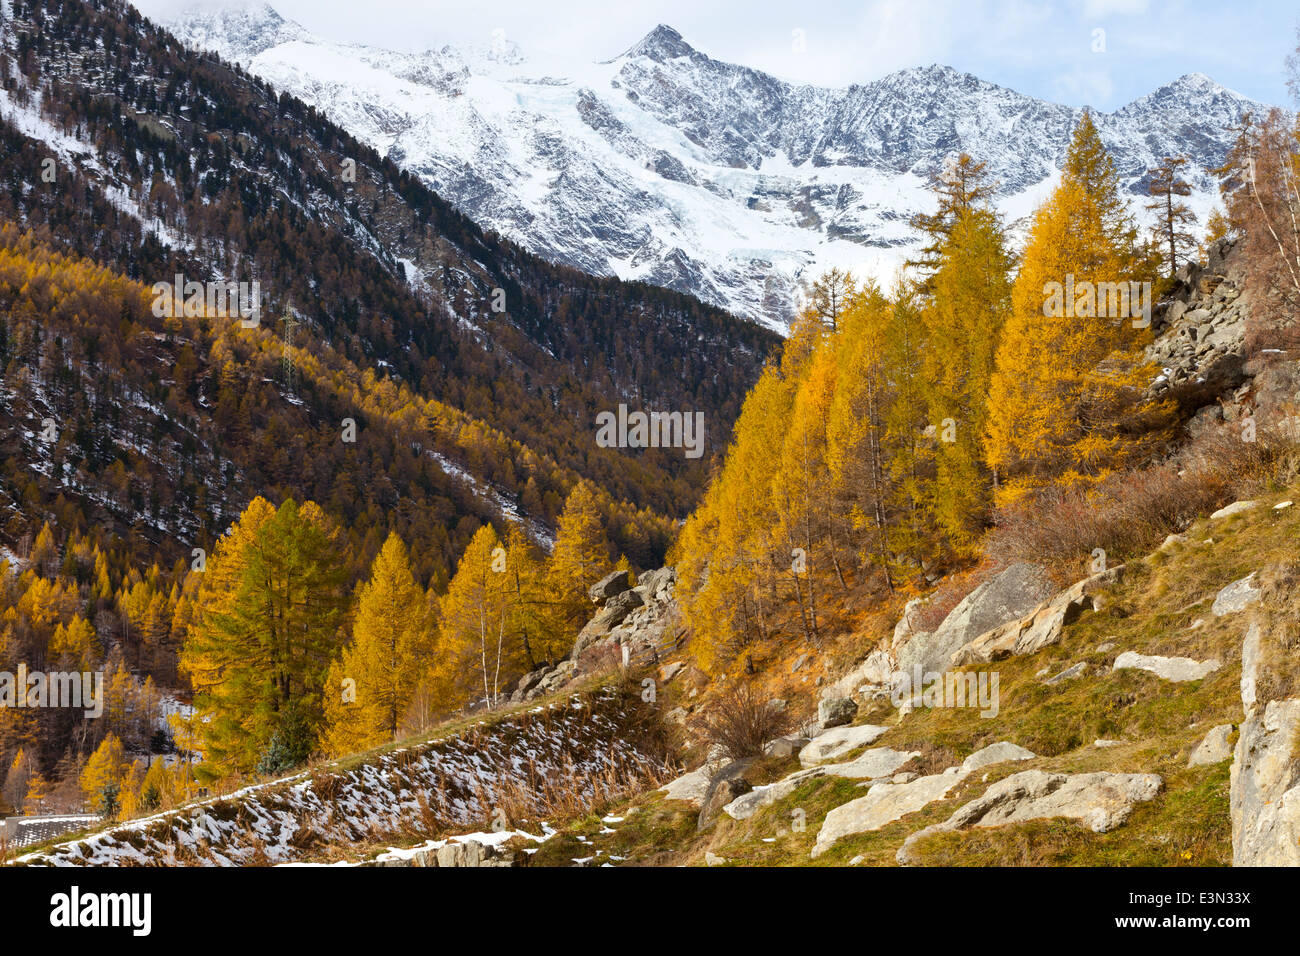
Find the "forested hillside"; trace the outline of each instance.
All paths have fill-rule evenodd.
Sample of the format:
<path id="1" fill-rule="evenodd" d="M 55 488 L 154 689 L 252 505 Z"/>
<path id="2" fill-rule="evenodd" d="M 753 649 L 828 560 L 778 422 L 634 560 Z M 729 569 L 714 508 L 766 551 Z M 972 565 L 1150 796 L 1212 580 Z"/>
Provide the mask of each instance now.
<path id="1" fill-rule="evenodd" d="M 409 587 L 432 616 L 466 549 L 498 539 L 537 571 L 513 576 L 517 604 L 538 604 L 536 589 L 586 559 L 607 572 L 621 556 L 640 569 L 661 564 L 676 519 L 688 513 L 775 336 L 684 295 L 558 268 L 480 229 L 423 186 L 304 106 L 212 57 L 188 51 L 121 2 L 17 2 L 0 5 L 0 364 L 3 368 L 0 443 L 0 542 L 6 562 L 0 665 L 105 671 L 109 720 L 84 720 L 68 711 L 0 710 L 5 802 L 15 807 L 48 797 L 56 807 L 96 801 L 110 783 L 127 806 L 142 793 L 144 773 L 189 732 L 161 718 L 200 687 L 183 663 L 202 576 L 230 550 L 219 543 L 257 499 L 310 515 L 329 542 L 324 552 L 284 559 L 329 565 L 332 613 L 314 619 L 304 658 L 267 677 L 281 696 L 258 703 L 260 726 L 239 728 L 257 765 L 278 729 L 305 727 L 282 760 L 297 761 L 325 732 L 320 685 L 350 639 L 360 588 L 386 540 L 401 544 Z M 529 613 L 530 640 L 502 633 L 498 666 L 422 701 L 422 720 L 496 693 L 496 685 L 560 653 L 558 633 L 573 617 L 574 585 Z M 618 406 L 704 413 L 708 446 L 697 460 L 676 449 L 603 449 L 594 440 L 596 414 Z M 260 287 L 258 321 L 176 295 L 163 310 L 155 285 L 216 281 Z M 403 719 L 416 683 L 425 688 L 429 659 L 382 719 L 338 733 L 355 742 Z M 587 557 L 573 557 L 564 518 L 566 500 L 582 526 Z M 85 760 L 104 749 L 85 779 Z"/>

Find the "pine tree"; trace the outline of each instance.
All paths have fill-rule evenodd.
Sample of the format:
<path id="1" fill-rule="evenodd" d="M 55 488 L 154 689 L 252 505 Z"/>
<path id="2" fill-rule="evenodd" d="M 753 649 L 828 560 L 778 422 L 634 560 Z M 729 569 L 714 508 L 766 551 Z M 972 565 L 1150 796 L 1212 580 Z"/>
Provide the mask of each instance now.
<path id="1" fill-rule="evenodd" d="M 1012 293 L 1012 309 L 1000 343 L 989 388 L 989 409 L 984 444 L 987 465 L 1003 480 L 994 499 L 1003 505 L 1044 484 L 1093 484 L 1107 474 L 1150 453 L 1167 424 L 1163 406 L 1142 407 L 1141 390 L 1155 375 L 1137 352 L 1151 334 L 1131 319 L 1132 303 L 1116 317 L 1097 295 L 1098 283 L 1119 284 L 1149 280 L 1133 226 L 1118 190 L 1118 177 L 1086 112 L 1074 135 L 1059 188 L 1037 212 Z M 1140 415 L 1152 420 L 1138 427 Z"/>
<path id="2" fill-rule="evenodd" d="M 458 700 L 469 700 L 478 697 L 491 707 L 499 697 L 503 665 L 509 667 L 507 637 L 510 621 L 512 584 L 503 546 L 491 525 L 484 525 L 475 534 L 459 561 L 455 573 L 439 606 L 439 674 Z"/>
<path id="3" fill-rule="evenodd" d="M 121 740 L 115 734 L 109 733 L 88 760 L 81 774 L 79 781 L 82 792 L 86 799 L 93 804 L 102 805 L 106 797 L 111 797 L 111 805 L 114 810 L 118 808 L 121 784 L 129 769 Z"/>
<path id="4" fill-rule="evenodd" d="M 927 507 L 950 544 L 960 553 L 971 553 L 983 528 L 989 504 L 991 480 L 984 465 L 981 441 L 985 431 L 989 390 L 999 338 L 1010 310 L 1013 266 L 997 216 L 993 211 L 979 207 L 959 213 L 941 251 L 940 264 L 932 279 L 932 301 L 923 313 L 927 330 L 924 369 L 930 429 L 934 435 L 935 476 L 927 498 Z"/>
<path id="5" fill-rule="evenodd" d="M 1158 166 L 1146 171 L 1149 178 L 1148 193 L 1155 199 L 1144 207 L 1155 213 L 1157 218 L 1153 231 L 1157 245 L 1162 251 L 1163 263 L 1171 280 L 1181 263 L 1187 261 L 1196 244 L 1196 237 L 1188 230 L 1198 219 L 1187 203 L 1179 201 L 1177 197 L 1188 197 L 1192 191 L 1191 185 L 1179 177 L 1179 168 L 1188 162 L 1187 157 L 1165 157 Z"/>
<path id="6" fill-rule="evenodd" d="M 182 667 L 194 685 L 196 705 L 208 719 L 201 723 L 205 759 L 195 772 L 206 779 L 251 771 L 279 731 L 281 750 L 298 762 L 310 754 L 320 724 L 322 684 L 335 649 L 345 598 L 345 569 L 337 557 L 334 527 L 312 501 L 299 506 L 290 498 L 276 510 L 261 497 L 255 499 L 213 553 L 196 599 L 195 617 L 182 652 Z"/>
<path id="7" fill-rule="evenodd" d="M 430 614 L 423 590 L 415 583 L 406 547 L 394 531 L 389 536 L 372 564 L 369 580 L 359 587 L 351 641 L 338 662 L 332 666 L 325 690 L 326 750 L 339 757 L 397 738 L 403 718 L 430 665 L 435 642 Z"/>

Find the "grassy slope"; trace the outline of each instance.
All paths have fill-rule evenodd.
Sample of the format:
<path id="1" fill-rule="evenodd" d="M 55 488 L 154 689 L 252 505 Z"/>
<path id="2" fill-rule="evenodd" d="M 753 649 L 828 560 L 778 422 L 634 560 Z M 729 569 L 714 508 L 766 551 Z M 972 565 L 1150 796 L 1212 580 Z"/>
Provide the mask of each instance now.
<path id="1" fill-rule="evenodd" d="M 972 709 L 922 709 L 900 720 L 888 702 L 860 712 L 856 721 L 895 727 L 873 745 L 922 751 L 905 769 L 935 773 L 994 741 L 1008 740 L 1033 750 L 1039 759 L 993 767 L 964 781 L 945 798 L 878 831 L 844 839 L 815 861 L 808 855 L 827 811 L 866 792 L 853 780 L 821 777 L 743 822 L 724 815 L 697 834 L 695 809 L 651 793 L 614 812 L 627 818 L 605 835 L 598 817 L 578 821 L 544 846 L 532 863 L 564 865 L 597 849 L 633 864 L 703 864 L 707 852 L 739 865 L 843 865 L 860 855 L 864 864 L 895 865 L 894 853 L 911 832 L 941 821 L 996 780 L 1022 770 L 1156 772 L 1165 779 L 1165 789 L 1154 801 L 1136 806 L 1126 825 L 1100 835 L 1066 819 L 930 836 L 918 848 L 926 863 L 953 865 L 1229 865 L 1231 858 L 1228 782 L 1230 761 L 1189 769 L 1187 756 L 1212 726 L 1242 720 L 1239 686 L 1244 613 L 1215 618 L 1209 609 L 1219 589 L 1253 571 L 1293 559 L 1300 528 L 1300 506 L 1275 512 L 1270 506 L 1288 496 L 1271 495 L 1252 511 L 1212 522 L 1204 518 L 1186 532 L 1187 540 L 1129 565 L 1121 580 L 1111 587 L 1101 610 L 1086 613 L 1067 628 L 1060 643 L 1035 654 L 999 662 L 1001 705 L 999 716 L 984 720 Z M 1201 681 L 1173 684 L 1140 670 L 1111 671 L 1116 655 L 1125 651 L 1223 661 L 1223 667 Z M 796 758 L 765 762 L 745 775 L 752 784 L 765 784 L 799 768 Z M 1041 679 L 1082 660 L 1091 666 L 1087 677 L 1045 687 Z M 1123 741 L 1119 746 L 1096 748 L 1097 738 Z M 803 810 L 804 829 L 797 828 L 796 810 Z"/>

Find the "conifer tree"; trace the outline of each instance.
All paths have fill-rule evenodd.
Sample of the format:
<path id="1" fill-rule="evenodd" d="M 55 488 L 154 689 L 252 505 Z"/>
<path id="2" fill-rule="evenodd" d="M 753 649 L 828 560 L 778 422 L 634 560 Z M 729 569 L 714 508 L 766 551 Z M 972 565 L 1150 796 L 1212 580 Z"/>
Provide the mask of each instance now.
<path id="1" fill-rule="evenodd" d="M 558 525 L 556 537 L 549 564 L 548 575 L 552 592 L 562 608 L 562 619 L 572 635 L 589 619 L 592 607 L 588 594 L 589 587 L 614 569 L 612 548 L 607 535 L 594 487 L 584 480 L 575 485 L 566 500 Z"/>
<path id="2" fill-rule="evenodd" d="M 456 699 L 467 701 L 478 697 L 491 707 L 499 699 L 503 670 L 508 674 L 512 663 L 508 644 L 513 584 L 500 540 L 491 525 L 483 525 L 475 534 L 459 561 L 446 593 L 439 603 L 439 673 Z"/>
<path id="3" fill-rule="evenodd" d="M 352 640 L 330 670 L 323 695 L 326 721 L 325 746 L 332 755 L 345 755 L 397 738 L 403 719 L 420 683 L 430 671 L 434 643 L 432 622 L 424 593 L 412 576 L 407 549 L 396 532 L 391 532 L 372 564 L 369 579 L 359 587 L 352 629 Z"/>

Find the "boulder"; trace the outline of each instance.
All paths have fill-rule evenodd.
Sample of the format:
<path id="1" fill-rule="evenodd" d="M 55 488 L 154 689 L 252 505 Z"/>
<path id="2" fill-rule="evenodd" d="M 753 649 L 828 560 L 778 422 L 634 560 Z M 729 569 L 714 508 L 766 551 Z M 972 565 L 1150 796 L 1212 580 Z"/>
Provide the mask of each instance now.
<path id="1" fill-rule="evenodd" d="M 1098 593 L 1121 577 L 1124 566 L 1120 565 L 1084 579 L 1040 604 L 1024 616 L 988 631 L 963 646 L 953 654 L 952 662 L 954 666 L 986 664 L 1012 656 L 1031 653 L 1058 642 L 1065 627 L 1087 609 L 1099 609 Z"/>
<path id="2" fill-rule="evenodd" d="M 919 664 L 922 673 L 946 671 L 955 652 L 980 635 L 1007 622 L 1020 618 L 1053 593 L 1054 588 L 1045 570 L 1038 565 L 1022 562 L 1011 565 L 976 588 L 956 605 L 932 633 L 915 632 L 896 650 L 897 670 L 911 674 Z"/>
<path id="3" fill-rule="evenodd" d="M 1034 759 L 1037 755 L 1027 749 L 1006 741 L 1000 741 L 976 751 L 967 757 L 959 767 L 964 774 L 969 774 L 994 764 L 1010 761 L 1020 761 Z"/>
<path id="4" fill-rule="evenodd" d="M 764 747 L 764 753 L 769 756 L 784 757 L 790 757 L 800 752 L 809 742 L 808 738 L 797 735 L 786 735 L 768 742 Z"/>
<path id="5" fill-rule="evenodd" d="M 1221 617 L 1231 613 L 1238 613 L 1260 600 L 1261 591 L 1254 583 L 1255 571 L 1245 577 L 1231 583 L 1219 591 L 1212 605 L 1211 610 L 1215 617 Z"/>
<path id="6" fill-rule="evenodd" d="M 1088 666 L 1086 662 L 1078 662 L 1052 677 L 1048 678 L 1043 681 L 1043 685 L 1053 685 L 1080 677 L 1086 676 L 1088 670 Z"/>
<path id="7" fill-rule="evenodd" d="M 1192 751 L 1189 757 L 1188 766 L 1199 766 L 1219 763 L 1232 757 L 1231 737 L 1234 725 L 1224 724 L 1212 728 Z"/>
<path id="8" fill-rule="evenodd" d="M 1137 803 L 1153 799 L 1161 790 L 1164 782 L 1159 775 L 1097 772 L 1071 775 L 1047 773 L 1041 770 L 1026 770 L 1013 775 L 991 785 L 982 796 L 961 807 L 946 821 L 926 828 L 908 837 L 896 855 L 897 861 L 907 866 L 916 862 L 913 852 L 917 842 L 932 834 L 976 827 L 993 827 L 1036 819 L 1065 817 L 1078 820 L 1094 832 L 1105 833 L 1124 823 Z"/>
<path id="9" fill-rule="evenodd" d="M 1138 669 L 1147 671 L 1163 679 L 1173 682 L 1182 682 L 1198 680 L 1219 669 L 1222 665 L 1219 660 L 1213 659 L 1202 662 L 1187 657 L 1166 657 L 1155 655 L 1144 655 L 1129 650 L 1117 656 L 1112 670 L 1131 669 Z"/>
<path id="10" fill-rule="evenodd" d="M 799 753 L 800 762 L 805 766 L 812 766 L 833 761 L 854 749 L 871 744 L 891 728 L 869 724 L 829 729 L 814 737 Z"/>
<path id="11" fill-rule="evenodd" d="M 907 783 L 882 782 L 873 784 L 865 795 L 833 809 L 826 815 L 810 855 L 815 858 L 826 852 L 837 841 L 851 835 L 877 830 L 923 808 L 935 800 L 941 799 L 964 778 L 958 767 L 951 767 L 943 773 L 920 777 Z"/>
<path id="12" fill-rule="evenodd" d="M 866 779 L 873 780 L 892 776 L 901 767 L 915 757 L 922 755 L 920 751 L 899 751 L 886 747 L 869 749 L 849 762 L 825 764 L 819 768 L 829 775 L 854 779 Z"/>
<path id="13" fill-rule="evenodd" d="M 828 729 L 848 725 L 857 714 L 858 706 L 854 701 L 848 698 L 829 698 L 820 701 L 818 707 L 818 717 L 821 727 Z"/>
<path id="14" fill-rule="evenodd" d="M 721 812 L 725 806 L 752 789 L 750 784 L 741 776 L 752 763 L 751 759 L 731 761 L 721 769 L 712 782 L 703 800 L 697 823 L 697 829 L 703 829 Z"/>
<path id="15" fill-rule="evenodd" d="M 1239 514 L 1256 507 L 1259 502 L 1252 500 L 1242 500 L 1230 504 L 1214 512 L 1210 516 L 1210 520 L 1217 520 Z"/>
<path id="16" fill-rule="evenodd" d="M 1300 738 L 1300 697 L 1282 701 L 1269 701 L 1261 713 L 1258 705 L 1251 708 L 1241 726 L 1230 774 L 1230 805 L 1234 866 L 1300 866 L 1300 763 L 1294 758 Z"/>
<path id="17" fill-rule="evenodd" d="M 770 785 L 757 787 L 739 796 L 723 807 L 724 812 L 736 820 L 747 819 L 759 810 L 789 796 L 803 783 L 823 775 L 823 768 L 811 768 L 796 772 Z"/>
<path id="18" fill-rule="evenodd" d="M 610 598 L 629 590 L 632 586 L 630 580 L 630 572 L 622 570 L 612 572 L 604 577 L 589 589 L 588 594 L 593 603 L 602 604 Z"/>

